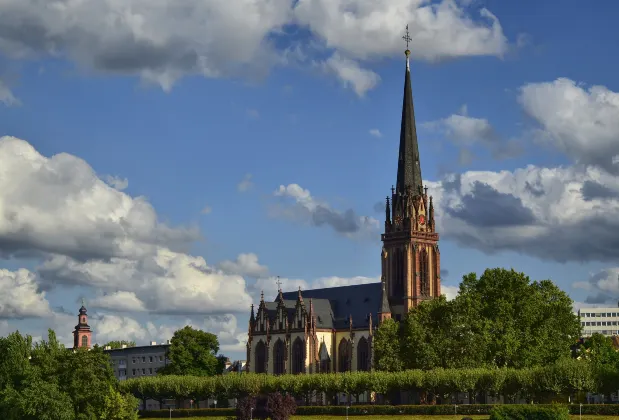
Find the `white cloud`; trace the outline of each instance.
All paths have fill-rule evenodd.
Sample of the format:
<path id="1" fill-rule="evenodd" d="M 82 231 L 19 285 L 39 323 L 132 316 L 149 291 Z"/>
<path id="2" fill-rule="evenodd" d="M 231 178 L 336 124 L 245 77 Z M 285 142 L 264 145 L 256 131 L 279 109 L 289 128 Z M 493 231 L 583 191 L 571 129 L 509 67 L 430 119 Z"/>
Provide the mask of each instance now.
<path id="1" fill-rule="evenodd" d="M 0 79 L 0 102 L 6 106 L 15 106 L 20 105 L 20 101 L 14 96 L 12 92 L 6 84 Z"/>
<path id="2" fill-rule="evenodd" d="M 246 291 L 245 280 L 240 276 L 226 274 L 207 265 L 203 258 L 175 252 L 160 247 L 155 254 L 136 260 L 113 258 L 108 261 L 93 260 L 82 263 L 64 256 L 56 256 L 46 261 L 39 269 L 44 282 L 55 284 L 81 284 L 112 292 L 120 289 L 128 293 L 122 295 L 114 294 L 96 301 L 98 306 L 102 308 L 119 310 L 129 303 L 136 305 L 136 309 L 169 314 L 202 314 L 243 311 L 252 303 Z"/>
<path id="3" fill-rule="evenodd" d="M 219 263 L 219 266 L 225 273 L 236 274 L 243 276 L 256 277 L 266 276 L 268 273 L 268 267 L 260 264 L 257 255 L 253 253 L 243 253 L 238 255 L 235 261 L 226 260 Z"/>
<path id="4" fill-rule="evenodd" d="M 249 173 L 247 173 L 239 183 L 237 186 L 237 190 L 240 192 L 246 192 L 253 187 L 253 183 L 252 181 L 253 175 Z"/>
<path id="5" fill-rule="evenodd" d="M 328 226 L 337 232 L 351 238 L 378 238 L 378 233 L 379 223 L 377 219 L 367 216 L 358 216 L 352 209 L 342 212 L 333 209 L 326 203 L 321 202 L 317 200 L 310 194 L 309 190 L 303 188 L 297 184 L 290 184 L 286 186 L 282 185 L 273 193 L 275 197 L 290 198 L 295 202 L 293 206 L 285 205 L 272 208 L 272 215 L 287 218 L 316 226 Z"/>
<path id="6" fill-rule="evenodd" d="M 459 291 L 459 286 L 451 286 L 441 284 L 441 294 L 445 295 L 447 300 L 452 300 L 458 295 Z"/>
<path id="7" fill-rule="evenodd" d="M 324 47 L 351 59 L 383 58 L 402 53 L 402 29 L 410 23 L 412 40 L 411 49 L 414 57 L 431 60 L 455 57 L 488 55 L 501 56 L 507 50 L 507 43 L 498 20 L 485 8 L 470 13 L 472 6 L 461 6 L 454 0 L 444 0 L 437 4 L 422 0 L 303 0 L 296 2 L 289 0 L 185 1 L 103 0 L 59 1 L 42 8 L 38 0 L 3 0 L 0 27 L 5 29 L 0 36 L 0 51 L 12 57 L 22 59 L 35 56 L 65 57 L 84 67 L 110 73 L 136 75 L 169 91 L 179 77 L 198 74 L 207 77 L 225 77 L 263 75 L 271 66 L 299 60 L 291 53 L 296 47 L 273 41 L 280 39 L 295 41 L 282 28 L 295 24 L 308 28 L 312 36 L 305 44 L 316 44 L 318 39 Z M 30 22 L 26 31 L 22 22 Z M 282 51 L 276 44 L 286 45 Z"/>
<path id="8" fill-rule="evenodd" d="M 148 332 L 139 322 L 132 318 L 124 316 L 106 314 L 98 316 L 91 316 L 88 321 L 93 330 L 93 338 L 98 344 L 103 345 L 110 341 L 122 340 L 133 341 L 137 343 L 144 343 L 148 337 Z"/>
<path id="9" fill-rule="evenodd" d="M 521 86 L 519 100 L 525 111 L 538 122 L 542 130 L 538 135 L 538 140 L 558 149 L 577 162 L 598 165 L 614 173 L 619 173 L 619 168 L 613 163 L 613 157 L 619 154 L 619 93 L 611 91 L 603 86 L 592 86 L 587 89 L 568 78 L 560 78 L 552 82 L 532 83 Z"/>
<path id="10" fill-rule="evenodd" d="M 112 187 L 120 191 L 125 190 L 128 186 L 128 181 L 126 178 L 122 178 L 115 176 L 108 175 L 105 178 L 106 183 Z"/>
<path id="11" fill-rule="evenodd" d="M 105 293 L 90 300 L 88 306 L 91 308 L 101 308 L 121 312 L 141 312 L 146 310 L 144 303 L 138 298 L 134 292 L 124 291 L 117 291 L 110 293 Z"/>
<path id="12" fill-rule="evenodd" d="M 324 69 L 327 71 L 335 74 L 345 87 L 351 87 L 359 97 L 364 96 L 366 92 L 374 88 L 380 81 L 380 76 L 373 71 L 361 68 L 358 62 L 345 58 L 336 53 L 323 63 Z"/>
<path id="13" fill-rule="evenodd" d="M 487 55 L 502 56 L 507 50 L 508 44 L 498 19 L 484 7 L 476 15 L 484 20 L 471 18 L 466 7 L 461 7 L 455 0 L 444 0 L 438 3 L 421 0 L 377 0 L 371 1 L 349 0 L 300 0 L 295 7 L 295 14 L 300 23 L 305 24 L 329 47 L 337 50 L 346 56 L 357 59 L 378 58 L 403 54 L 402 34 L 405 26 L 409 24 L 412 40 L 409 47 L 413 57 L 431 61 L 454 57 Z"/>
<path id="14" fill-rule="evenodd" d="M 369 132 L 369 134 L 373 136 L 378 138 L 382 137 L 382 134 L 379 129 L 370 129 Z"/>
<path id="15" fill-rule="evenodd" d="M 17 318 L 44 317 L 50 315 L 51 311 L 44 292 L 39 292 L 35 274 L 25 269 L 20 269 L 16 271 L 11 271 L 4 269 L 0 269 L 0 310 L 0 318 Z"/>
<path id="16" fill-rule="evenodd" d="M 197 229 L 171 228 L 159 222 L 152 206 L 143 198 L 133 198 L 103 182 L 86 162 L 74 156 L 64 153 L 48 158 L 41 155 L 28 142 L 12 137 L 0 137 L 0 254 L 9 255 L 19 253 L 29 254 L 47 252 L 69 255 L 78 259 L 120 257 L 140 257 L 154 252 L 157 247 L 162 245 L 176 249 L 183 249 L 199 237 Z"/>
<path id="17" fill-rule="evenodd" d="M 571 287 L 587 290 L 589 293 L 584 303 L 591 305 L 606 306 L 611 305 L 616 306 L 619 299 L 619 267 L 614 267 L 601 270 L 596 273 L 592 273 L 586 282 L 575 282 Z"/>

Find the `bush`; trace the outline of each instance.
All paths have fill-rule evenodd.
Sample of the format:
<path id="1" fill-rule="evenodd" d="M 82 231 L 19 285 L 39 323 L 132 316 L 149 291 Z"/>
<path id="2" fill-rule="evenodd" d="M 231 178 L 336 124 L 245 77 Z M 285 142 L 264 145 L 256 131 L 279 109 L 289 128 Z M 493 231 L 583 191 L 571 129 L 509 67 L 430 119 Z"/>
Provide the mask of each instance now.
<path id="1" fill-rule="evenodd" d="M 253 416 L 253 412 L 256 408 L 256 398 L 249 396 L 242 398 L 238 401 L 236 410 L 237 416 L 237 420 L 250 420 Z"/>
<path id="2" fill-rule="evenodd" d="M 219 409 L 173 409 L 171 418 L 209 417 L 235 417 L 236 414 L 235 409 L 228 408 Z M 170 411 L 166 408 L 161 410 L 144 410 L 139 412 L 140 418 L 170 418 Z"/>
<path id="3" fill-rule="evenodd" d="M 493 408 L 490 413 L 490 420 L 568 420 L 570 419 L 568 407 L 563 405 L 553 405 L 549 406 L 535 405 L 511 405 L 498 405 Z"/>
<path id="4" fill-rule="evenodd" d="M 348 412 L 349 416 L 377 415 L 398 415 L 402 414 L 411 415 L 454 415 L 455 412 L 458 415 L 488 415 L 493 406 L 491 405 L 458 405 L 454 411 L 454 405 L 446 404 L 444 405 L 401 405 L 397 406 L 391 405 L 353 405 L 348 408 Z M 311 416 L 315 415 L 330 416 L 344 416 L 346 413 L 346 406 L 341 405 L 339 406 L 302 406 L 297 408 L 296 414 L 302 416 Z"/>
<path id="5" fill-rule="evenodd" d="M 296 412 L 296 403 L 294 399 L 291 395 L 283 395 L 278 392 L 268 394 L 266 409 L 268 416 L 273 420 L 287 420 Z"/>

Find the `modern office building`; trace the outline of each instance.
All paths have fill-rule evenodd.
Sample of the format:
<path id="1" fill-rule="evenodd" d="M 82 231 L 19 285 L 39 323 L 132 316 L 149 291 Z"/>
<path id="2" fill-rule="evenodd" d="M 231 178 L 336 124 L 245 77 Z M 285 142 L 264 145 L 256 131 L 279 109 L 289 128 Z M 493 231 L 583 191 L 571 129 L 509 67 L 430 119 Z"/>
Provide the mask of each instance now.
<path id="1" fill-rule="evenodd" d="M 595 333 L 598 333 L 607 336 L 614 336 L 619 335 L 619 307 L 601 307 L 597 308 L 580 308 L 577 313 L 579 315 L 582 328 L 582 337 L 589 337 Z"/>

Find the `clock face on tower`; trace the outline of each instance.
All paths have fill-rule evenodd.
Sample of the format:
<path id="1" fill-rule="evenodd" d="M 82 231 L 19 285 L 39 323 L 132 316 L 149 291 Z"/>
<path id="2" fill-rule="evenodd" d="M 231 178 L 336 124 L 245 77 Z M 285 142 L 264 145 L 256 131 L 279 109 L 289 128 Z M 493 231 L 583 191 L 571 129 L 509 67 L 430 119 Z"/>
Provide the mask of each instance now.
<path id="1" fill-rule="evenodd" d="M 425 223 L 425 217 L 424 215 L 420 215 L 419 214 L 418 219 L 420 225 L 424 225 Z"/>
<path id="2" fill-rule="evenodd" d="M 395 223 L 397 226 L 401 225 L 402 221 L 402 219 L 399 215 L 394 218 Z"/>

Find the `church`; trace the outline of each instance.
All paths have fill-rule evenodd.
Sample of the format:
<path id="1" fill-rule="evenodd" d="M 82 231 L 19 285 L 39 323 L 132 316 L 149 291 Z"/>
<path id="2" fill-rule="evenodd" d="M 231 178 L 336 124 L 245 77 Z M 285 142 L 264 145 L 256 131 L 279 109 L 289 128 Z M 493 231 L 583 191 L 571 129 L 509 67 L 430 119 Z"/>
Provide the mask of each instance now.
<path id="1" fill-rule="evenodd" d="M 383 245 L 381 255 L 381 282 L 340 287 L 288 292 L 280 290 L 274 301 L 265 301 L 263 294 L 256 312 L 252 304 L 248 330 L 246 371 L 254 373 L 285 374 L 322 373 L 371 370 L 373 363 L 372 338 L 377 326 L 386 319 L 393 318 L 398 321 L 421 302 L 441 295 L 439 237 L 435 229 L 435 219 L 433 203 L 422 181 L 410 75 L 410 52 L 407 48 L 398 162 L 396 184 L 391 187 L 391 196 L 386 198 L 384 232 L 381 236 Z"/>

